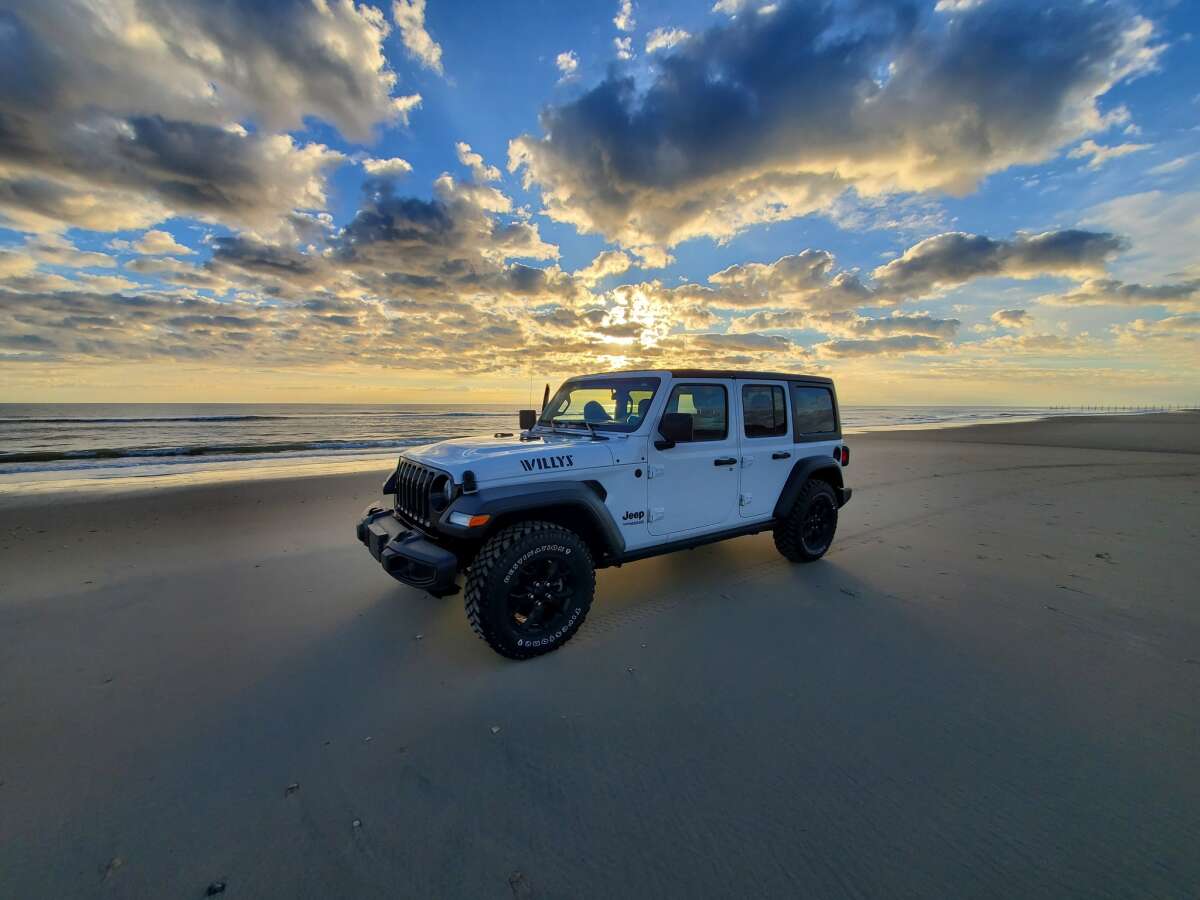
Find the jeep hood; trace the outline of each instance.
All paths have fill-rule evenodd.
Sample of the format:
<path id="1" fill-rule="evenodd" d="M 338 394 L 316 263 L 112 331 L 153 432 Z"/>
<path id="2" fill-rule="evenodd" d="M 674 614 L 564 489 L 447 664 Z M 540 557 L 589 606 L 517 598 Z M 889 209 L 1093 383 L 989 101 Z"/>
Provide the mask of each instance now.
<path id="1" fill-rule="evenodd" d="M 605 441 L 594 441 L 585 437 L 576 438 L 563 435 L 546 435 L 535 440 L 523 441 L 519 438 L 473 437 L 458 438 L 406 449 L 401 453 L 402 457 L 447 471 L 451 474 L 455 482 L 461 482 L 463 471 L 472 470 L 479 481 L 534 476 L 544 473 L 612 466 L 614 457 Z"/>

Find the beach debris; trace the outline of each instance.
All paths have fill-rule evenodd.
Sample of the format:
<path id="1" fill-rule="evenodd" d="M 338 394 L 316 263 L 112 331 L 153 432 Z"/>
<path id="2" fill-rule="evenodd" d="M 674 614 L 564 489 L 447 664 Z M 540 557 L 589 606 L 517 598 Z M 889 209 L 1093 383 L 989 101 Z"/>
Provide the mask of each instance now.
<path id="1" fill-rule="evenodd" d="M 103 867 L 102 872 L 103 878 L 106 880 L 116 873 L 124 864 L 124 860 L 118 856 L 111 859 L 107 865 Z"/>
<path id="2" fill-rule="evenodd" d="M 500 725 L 492 725 L 490 730 L 493 735 L 498 734 L 501 730 Z"/>
<path id="3" fill-rule="evenodd" d="M 515 871 L 508 877 L 508 883 L 513 895 L 516 900 L 524 900 L 533 896 L 532 889 L 527 878 L 519 871 Z"/>
<path id="4" fill-rule="evenodd" d="M 415 636 L 415 640 L 419 641 L 423 640 L 424 636 L 422 633 L 417 633 Z"/>
<path id="5" fill-rule="evenodd" d="M 840 592 L 849 596 L 857 598 L 859 594 L 849 589 L 845 588 L 839 588 Z"/>
<path id="6" fill-rule="evenodd" d="M 289 796 L 294 793 L 298 792 L 300 789 L 300 782 L 293 782 L 288 785 L 285 790 L 285 797 Z"/>
<path id="7" fill-rule="evenodd" d="M 635 672 L 635 668 L 632 666 L 627 666 L 627 673 L 631 673 Z"/>
<path id="8" fill-rule="evenodd" d="M 374 739 L 370 736 L 368 736 L 364 738 L 364 743 L 369 743 Z"/>
<path id="9" fill-rule="evenodd" d="M 1112 557 L 1109 553 L 1105 552 L 1099 552 L 1094 554 L 1095 558 L 1105 561 L 1111 564 L 1113 563 Z"/>
<path id="10" fill-rule="evenodd" d="M 641 646 L 642 649 L 647 648 L 648 644 L 646 642 L 642 642 L 640 646 Z"/>
<path id="11" fill-rule="evenodd" d="M 353 829 L 358 829 L 362 827 L 362 823 L 361 819 L 355 818 L 351 824 Z"/>
<path id="12" fill-rule="evenodd" d="M 222 881 L 212 881 L 207 887 L 205 891 L 205 896 L 211 897 L 223 893 L 226 889 L 226 883 Z"/>

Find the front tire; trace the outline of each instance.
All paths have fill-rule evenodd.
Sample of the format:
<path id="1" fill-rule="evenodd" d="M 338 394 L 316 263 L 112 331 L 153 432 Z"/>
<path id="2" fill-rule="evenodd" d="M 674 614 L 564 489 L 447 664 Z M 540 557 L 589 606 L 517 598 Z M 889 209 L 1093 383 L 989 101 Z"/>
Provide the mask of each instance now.
<path id="1" fill-rule="evenodd" d="M 838 509 L 836 497 L 832 488 L 827 482 L 817 479 L 810 479 L 805 484 L 787 516 L 774 528 L 774 539 L 776 547 L 783 556 L 792 562 L 805 563 L 820 559 L 832 544 L 838 521 Z"/>
<path id="2" fill-rule="evenodd" d="M 549 522 L 521 522 L 500 530 L 482 545 L 467 574 L 464 604 L 472 629 L 499 654 L 512 659 L 526 659 L 553 651 L 567 642 L 584 622 L 592 601 L 595 583 L 594 564 L 587 544 L 574 532 Z"/>

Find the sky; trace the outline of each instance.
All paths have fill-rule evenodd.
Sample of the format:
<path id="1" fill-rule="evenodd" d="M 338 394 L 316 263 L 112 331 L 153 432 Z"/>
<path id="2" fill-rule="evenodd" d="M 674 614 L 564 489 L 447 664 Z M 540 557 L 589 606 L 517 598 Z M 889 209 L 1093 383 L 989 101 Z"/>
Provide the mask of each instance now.
<path id="1" fill-rule="evenodd" d="M 1200 386 L 1200 3 L 1110 2 L 719 0 L 715 3 L 614 0 L 594 3 L 404 0 L 378 5 L 340 0 L 0 0 L 0 402 L 524 402 L 546 382 L 604 369 L 721 366 L 830 374 L 844 403 L 1026 405 L 1199 403 Z"/>

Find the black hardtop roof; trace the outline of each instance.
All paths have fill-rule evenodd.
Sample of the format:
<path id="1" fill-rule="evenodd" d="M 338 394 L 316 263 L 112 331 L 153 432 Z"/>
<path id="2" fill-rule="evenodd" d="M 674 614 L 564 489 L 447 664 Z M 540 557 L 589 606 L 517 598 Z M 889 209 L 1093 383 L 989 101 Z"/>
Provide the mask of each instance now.
<path id="1" fill-rule="evenodd" d="M 674 379 L 711 378 L 747 380 L 794 381 L 826 385 L 833 385 L 833 379 L 826 377 L 807 374 L 774 372 L 754 370 L 722 369 L 680 369 L 662 370 L 620 370 L 575 376 L 580 378 L 595 377 L 603 375 L 650 375 L 660 371 L 667 371 Z"/>

